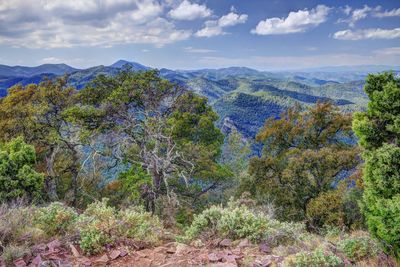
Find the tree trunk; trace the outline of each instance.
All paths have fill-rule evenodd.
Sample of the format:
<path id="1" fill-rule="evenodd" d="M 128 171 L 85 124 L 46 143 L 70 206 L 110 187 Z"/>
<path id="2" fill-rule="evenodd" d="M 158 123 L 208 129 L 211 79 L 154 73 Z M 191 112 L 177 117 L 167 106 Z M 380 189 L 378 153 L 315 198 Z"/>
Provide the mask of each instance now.
<path id="1" fill-rule="evenodd" d="M 55 157 L 58 151 L 58 147 L 52 146 L 51 146 L 49 151 L 46 156 L 46 171 L 47 173 L 45 181 L 46 188 L 47 194 L 51 202 L 52 201 L 57 201 L 58 199 L 57 188 L 56 175 L 54 169 L 54 165 Z"/>

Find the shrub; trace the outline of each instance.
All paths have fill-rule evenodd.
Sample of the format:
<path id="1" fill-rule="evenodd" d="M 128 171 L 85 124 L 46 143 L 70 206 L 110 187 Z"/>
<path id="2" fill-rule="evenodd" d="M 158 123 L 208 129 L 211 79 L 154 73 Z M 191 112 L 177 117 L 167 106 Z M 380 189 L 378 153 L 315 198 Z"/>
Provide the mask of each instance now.
<path id="1" fill-rule="evenodd" d="M 54 235 L 60 236 L 64 235 L 71 231 L 71 229 L 78 216 L 75 210 L 69 207 L 68 207 L 61 203 L 57 202 L 52 202 L 49 206 L 40 208 L 36 211 L 35 216 L 35 221 L 37 226 L 41 229 L 49 236 L 56 236 Z"/>
<path id="2" fill-rule="evenodd" d="M 24 246 L 18 246 L 10 245 L 5 247 L 1 256 L 6 266 L 14 266 L 13 263 L 13 261 L 26 255 L 30 255 L 31 251 L 27 248 Z"/>
<path id="3" fill-rule="evenodd" d="M 304 227 L 302 224 L 294 223 L 283 223 L 270 219 L 262 213 L 253 213 L 245 206 L 233 201 L 230 201 L 225 209 L 221 206 L 213 206 L 205 210 L 201 214 L 196 215 L 190 227 L 185 232 L 184 236 L 179 238 L 182 241 L 189 241 L 199 237 L 202 238 L 209 238 L 216 235 L 221 238 L 229 238 L 234 239 L 247 238 L 255 242 L 267 239 L 273 240 L 277 240 L 283 237 L 283 239 L 294 239 L 300 232 L 304 231 Z"/>
<path id="4" fill-rule="evenodd" d="M 162 231 L 162 226 L 160 222 L 157 217 L 151 215 L 151 213 L 147 212 L 140 208 L 131 208 L 119 212 L 118 216 L 120 220 L 120 235 L 124 237 L 133 238 L 141 241 L 145 241 L 151 243 L 156 243 L 159 239 L 160 235 Z"/>
<path id="5" fill-rule="evenodd" d="M 351 260 L 355 262 L 371 257 L 376 256 L 381 250 L 380 246 L 365 233 L 362 233 L 358 235 L 354 235 L 344 239 L 340 240 L 337 245 L 340 250 Z"/>
<path id="6" fill-rule="evenodd" d="M 116 212 L 114 208 L 107 205 L 107 200 L 105 199 L 101 202 L 95 202 L 89 205 L 83 214 L 79 216 L 77 223 L 77 228 L 79 232 L 80 236 L 80 246 L 83 251 L 88 254 L 93 254 L 101 252 L 106 244 L 111 244 L 115 241 L 117 226 Z"/>
<path id="7" fill-rule="evenodd" d="M 10 244 L 14 244 L 18 243 L 22 236 L 29 236 L 31 242 L 40 241 L 43 237 L 43 233 L 41 230 L 34 227 L 32 221 L 33 214 L 35 213 L 35 206 L 25 207 L 22 202 L 16 202 L 12 204 L 4 204 L 0 206 L 0 245 L 6 246 Z"/>
<path id="8" fill-rule="evenodd" d="M 326 250 L 325 252 L 323 248 L 319 248 L 311 252 L 300 252 L 294 255 L 287 258 L 284 262 L 284 266 L 291 267 L 327 267 L 342 266 L 342 260 L 331 252 Z"/>
<path id="9" fill-rule="evenodd" d="M 36 159 L 36 155 L 34 147 L 25 143 L 22 137 L 18 137 L 5 144 L 4 146 L 0 146 L 0 203 L 24 197 L 30 200 L 36 200 L 40 199 L 44 182 L 44 178 L 43 174 L 37 173 L 34 169 Z"/>

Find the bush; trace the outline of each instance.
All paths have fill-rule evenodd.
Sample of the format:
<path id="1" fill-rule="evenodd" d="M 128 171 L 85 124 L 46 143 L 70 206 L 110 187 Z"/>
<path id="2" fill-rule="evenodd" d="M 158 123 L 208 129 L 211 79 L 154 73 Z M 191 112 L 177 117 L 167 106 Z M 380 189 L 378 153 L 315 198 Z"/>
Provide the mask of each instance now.
<path id="1" fill-rule="evenodd" d="M 66 234 L 72 230 L 72 227 L 78 216 L 75 210 L 61 203 L 57 202 L 52 202 L 49 206 L 40 208 L 36 211 L 35 216 L 35 222 L 38 228 L 42 229 L 48 236 L 61 236 Z"/>
<path id="2" fill-rule="evenodd" d="M 294 255 L 287 258 L 284 262 L 284 266 L 291 267 L 327 267 L 342 266 L 342 260 L 331 252 L 326 250 L 325 252 L 323 248 L 319 248 L 311 252 L 300 252 Z"/>
<path id="3" fill-rule="evenodd" d="M 22 137 L 18 137 L 5 144 L 4 146 L 0 146 L 0 203 L 2 202 L 9 201 L 24 197 L 29 200 L 40 200 L 44 182 L 44 178 L 43 174 L 38 173 L 33 169 L 36 161 L 36 153 L 34 147 L 25 143 Z"/>
<path id="4" fill-rule="evenodd" d="M 274 241 L 281 239 L 294 239 L 299 233 L 304 231 L 304 227 L 302 224 L 294 223 L 283 223 L 270 219 L 262 213 L 254 213 L 244 205 L 240 205 L 238 202 L 230 201 L 225 209 L 221 206 L 213 206 L 205 210 L 201 214 L 196 215 L 190 227 L 185 232 L 184 236 L 179 238 L 182 241 L 189 241 L 198 238 L 203 238 L 207 239 L 213 236 L 217 236 L 221 238 L 229 238 L 234 239 L 247 238 L 255 242 L 268 239 Z"/>
<path id="5" fill-rule="evenodd" d="M 370 257 L 376 256 L 381 250 L 380 246 L 365 233 L 362 233 L 357 235 L 357 234 L 341 240 L 338 242 L 337 246 L 348 258 L 354 262 L 360 261 Z"/>
<path id="6" fill-rule="evenodd" d="M 107 200 L 104 198 L 102 202 L 96 202 L 89 205 L 83 214 L 79 216 L 77 223 L 77 228 L 79 232 L 80 236 L 80 246 L 83 251 L 88 254 L 93 254 L 101 252 L 106 244 L 112 244 L 115 240 L 116 236 L 117 226 L 116 212 L 114 208 L 107 205 Z"/>
<path id="7" fill-rule="evenodd" d="M 151 215 L 151 213 L 147 212 L 140 208 L 131 208 L 119 212 L 118 217 L 120 220 L 120 225 L 119 234 L 124 237 L 133 238 L 141 241 L 145 241 L 151 243 L 157 243 L 161 234 L 162 230 L 162 226 L 160 222 L 157 217 Z"/>
<path id="8" fill-rule="evenodd" d="M 28 241 L 35 242 L 40 241 L 43 237 L 43 233 L 41 230 L 34 227 L 32 221 L 33 215 L 35 212 L 35 206 L 25 207 L 22 202 L 16 202 L 12 204 L 4 204 L 0 206 L 0 245 L 4 246 L 8 246 L 10 244 L 15 244 L 20 243 L 21 237 L 26 236 L 30 237 Z"/>
<path id="9" fill-rule="evenodd" d="M 13 263 L 13 261 L 26 255 L 30 255 L 31 253 L 31 251 L 27 248 L 24 246 L 19 246 L 9 245 L 4 248 L 2 256 L 1 256 L 6 266 L 14 266 Z"/>

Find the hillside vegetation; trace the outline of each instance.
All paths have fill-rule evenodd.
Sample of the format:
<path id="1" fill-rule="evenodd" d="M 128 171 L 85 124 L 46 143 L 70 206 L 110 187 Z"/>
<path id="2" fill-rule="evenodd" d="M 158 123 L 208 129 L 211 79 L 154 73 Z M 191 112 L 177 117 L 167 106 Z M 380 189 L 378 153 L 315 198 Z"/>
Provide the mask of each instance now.
<path id="1" fill-rule="evenodd" d="M 173 82 L 163 78 L 163 71 L 143 69 L 139 71 L 123 68 L 111 75 L 105 75 L 102 68 L 96 77 L 85 76 L 88 80 L 82 88 L 77 88 L 70 82 L 78 72 L 66 77 L 45 80 L 38 84 L 18 84 L 10 88 L 7 95 L 0 100 L 0 266 L 87 266 L 91 265 L 136 266 L 398 266 L 400 234 L 400 158 L 399 154 L 400 124 L 400 80 L 392 73 L 368 75 L 363 89 L 370 100 L 367 106 L 362 91 L 340 92 L 335 82 L 329 82 L 319 87 L 278 79 L 263 80 L 267 74 L 239 68 L 224 69 L 219 72 L 204 70 L 196 74 L 182 72 L 182 77 Z"/>

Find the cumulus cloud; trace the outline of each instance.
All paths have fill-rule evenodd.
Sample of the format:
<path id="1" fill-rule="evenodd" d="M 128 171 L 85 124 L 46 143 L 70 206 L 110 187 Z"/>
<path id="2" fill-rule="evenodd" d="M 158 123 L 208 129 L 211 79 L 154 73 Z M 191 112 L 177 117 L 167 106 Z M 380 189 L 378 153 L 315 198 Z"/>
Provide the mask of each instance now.
<path id="1" fill-rule="evenodd" d="M 212 13 L 212 11 L 205 6 L 207 5 L 200 5 L 195 3 L 191 3 L 187 0 L 182 1 L 179 6 L 169 12 L 169 16 L 174 19 L 179 20 L 194 20 L 200 18 L 204 18 L 209 17 Z"/>
<path id="2" fill-rule="evenodd" d="M 352 30 L 348 29 L 334 33 L 333 38 L 341 40 L 354 40 L 375 39 L 391 39 L 400 38 L 400 28 L 388 29 L 374 28 L 370 28 L 372 29 Z"/>
<path id="3" fill-rule="evenodd" d="M 0 5 L 0 43 L 19 47 L 42 48 L 68 47 L 77 46 L 103 46 L 107 47 L 117 44 L 142 43 L 160 46 L 189 38 L 192 31 L 177 29 L 174 24 L 161 16 L 165 7 L 156 0 L 55 0 L 51 1 L 43 0 L 1 0 Z"/>
<path id="4" fill-rule="evenodd" d="M 235 12 L 233 8 L 232 8 L 230 13 L 227 14 L 221 17 L 217 20 L 213 20 L 207 21 L 205 23 L 205 27 L 198 31 L 194 34 L 198 37 L 209 37 L 226 34 L 223 29 L 227 27 L 235 26 L 236 25 L 245 23 L 247 21 L 248 15 L 246 14 L 239 14 Z"/>
<path id="5" fill-rule="evenodd" d="M 264 35 L 268 35 L 285 34 L 303 32 L 310 28 L 317 26 L 327 20 L 327 17 L 331 8 L 324 5 L 320 5 L 310 10 L 305 9 L 303 10 L 299 10 L 296 12 L 290 12 L 286 18 L 280 18 L 276 17 L 267 19 L 259 22 L 255 29 L 251 31 L 253 34 Z"/>

